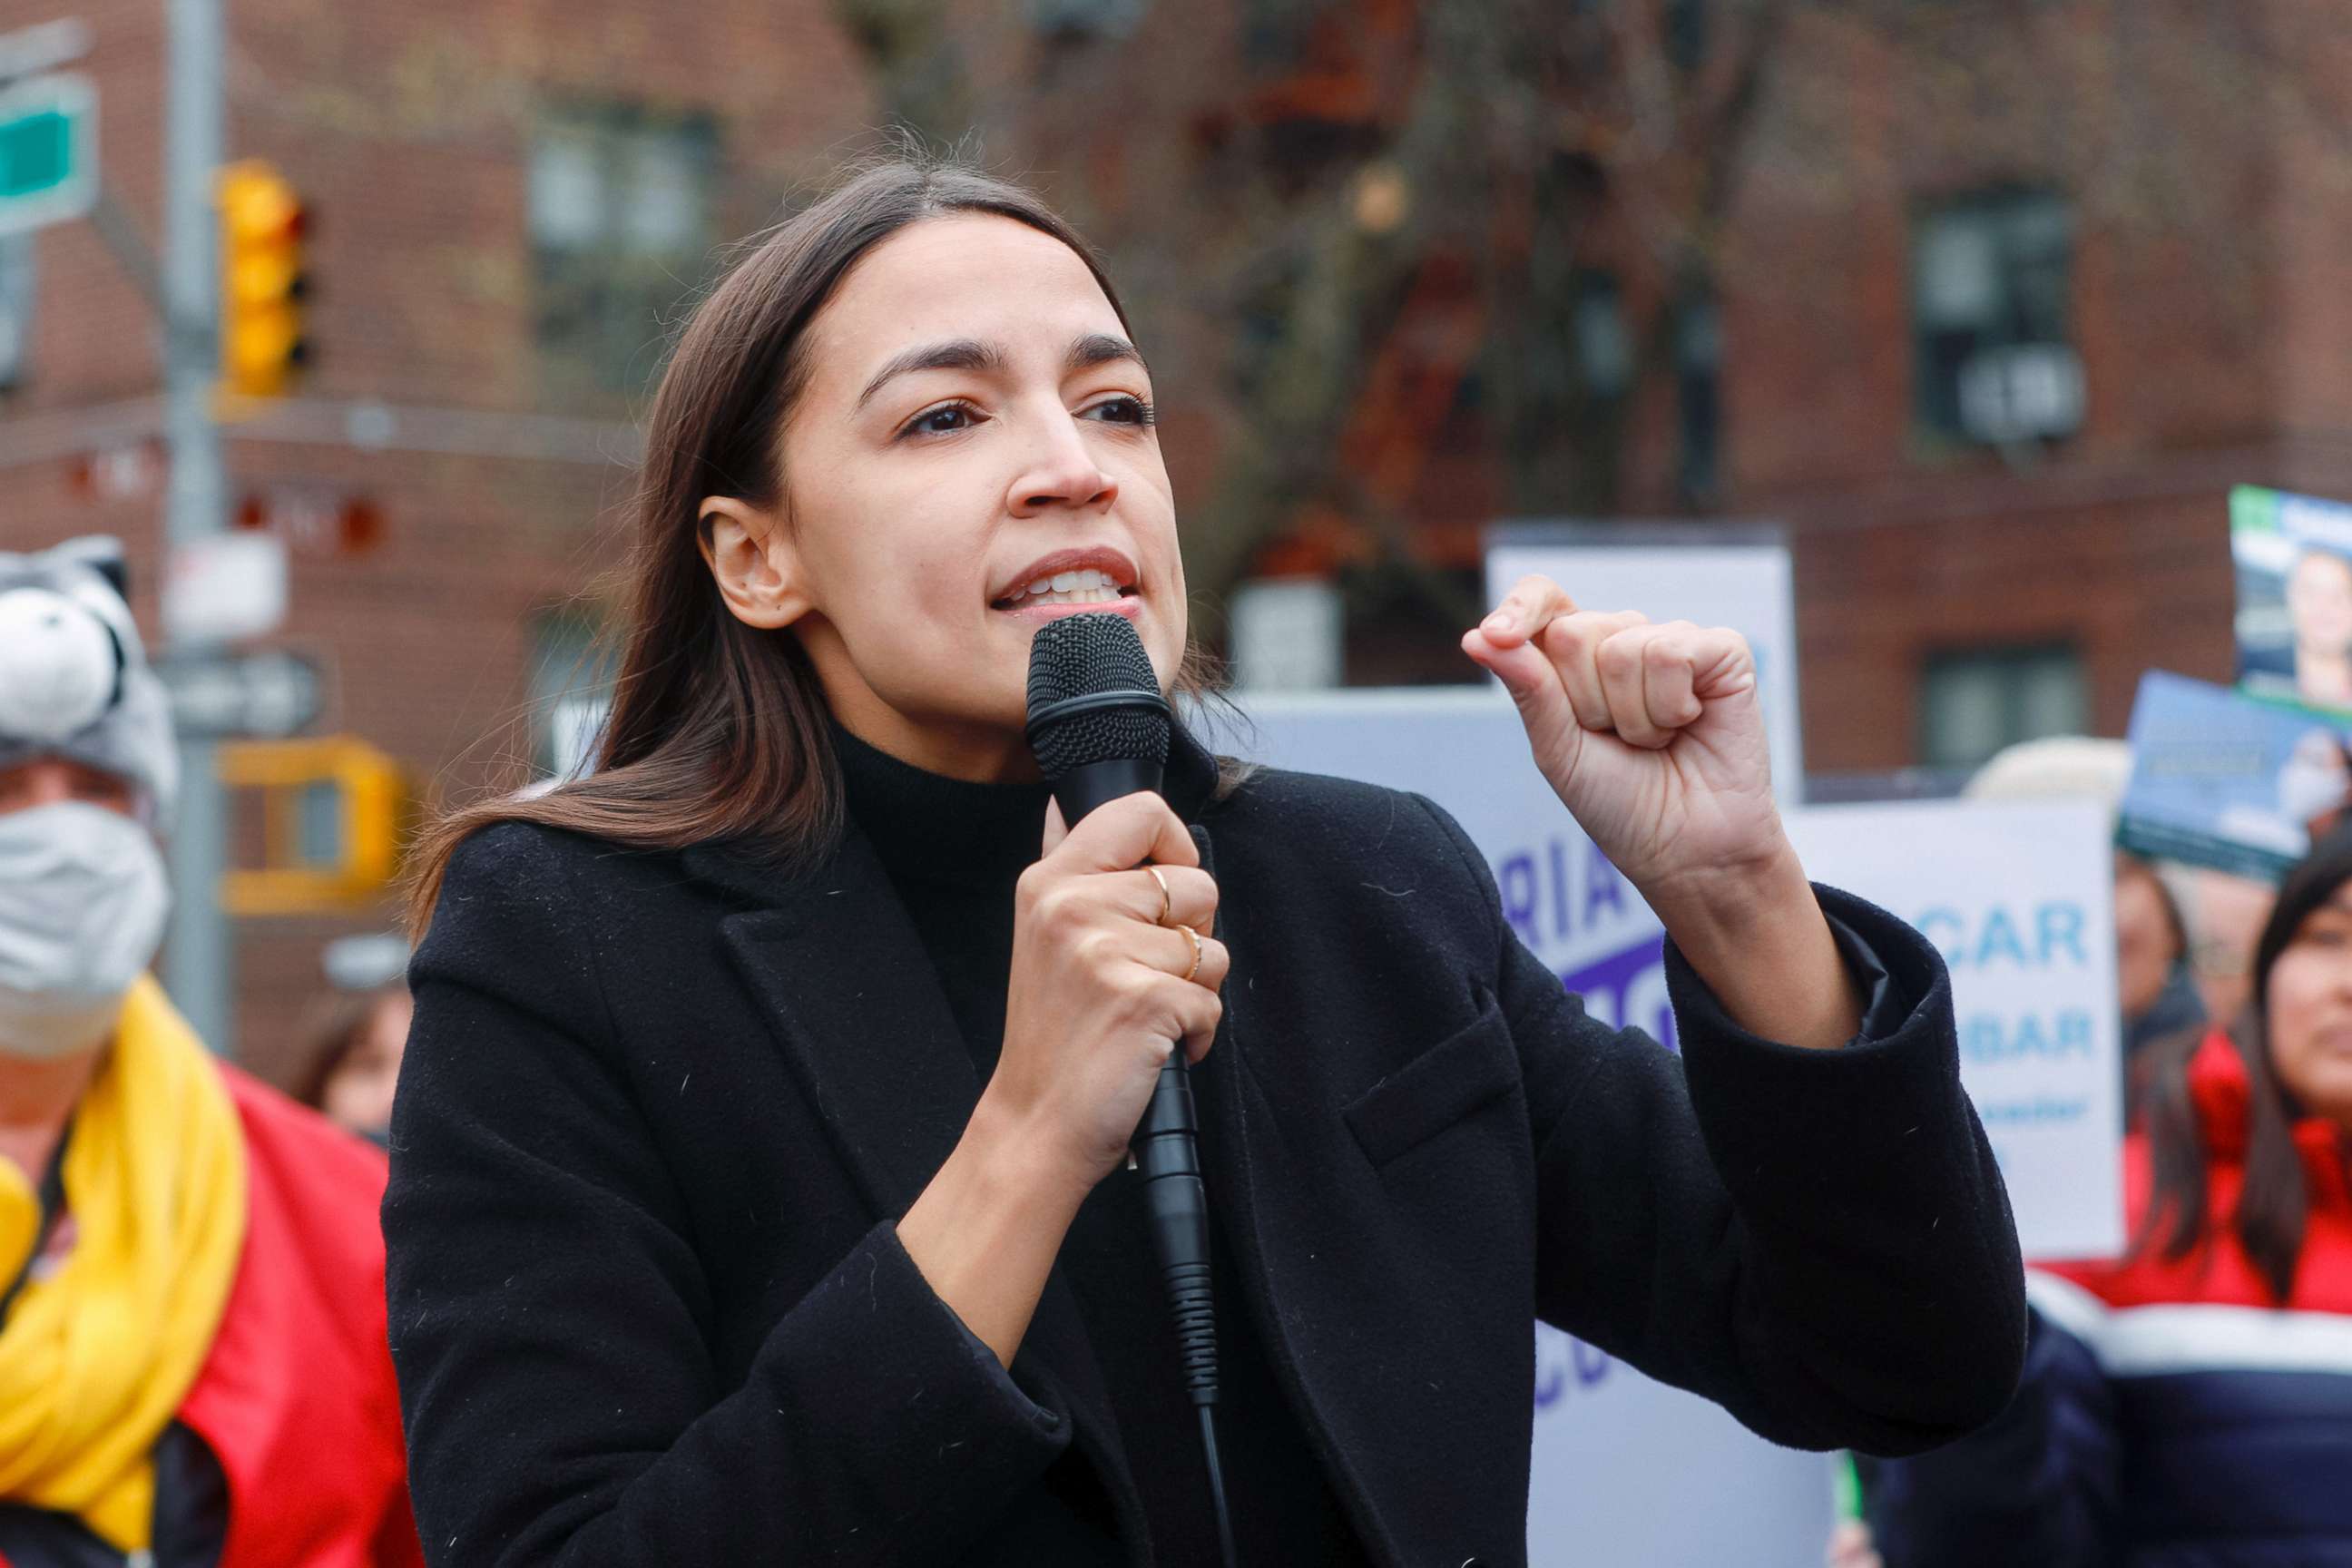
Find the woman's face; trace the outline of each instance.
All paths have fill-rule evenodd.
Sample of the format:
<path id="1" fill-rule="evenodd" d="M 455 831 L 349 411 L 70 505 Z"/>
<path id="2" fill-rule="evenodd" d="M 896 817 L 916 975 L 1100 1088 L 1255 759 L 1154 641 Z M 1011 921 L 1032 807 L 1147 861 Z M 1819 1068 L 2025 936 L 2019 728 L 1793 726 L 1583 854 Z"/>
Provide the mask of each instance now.
<path id="1" fill-rule="evenodd" d="M 2352 562 L 2330 553 L 2314 551 L 2300 557 L 2291 573 L 2285 597 L 2298 647 L 2339 657 L 2352 647 Z"/>
<path id="2" fill-rule="evenodd" d="M 2268 981 L 2266 1023 L 2273 1064 L 2283 1085 L 2305 1110 L 2352 1128 L 2352 883 L 2347 883 L 2305 918 L 2272 968 Z"/>
<path id="3" fill-rule="evenodd" d="M 2147 866 L 2118 858 L 2115 872 L 2114 900 L 2117 935 L 2118 1004 L 2126 1022 L 2136 1021 L 2155 1006 L 2180 954 L 2161 885 Z"/>
<path id="4" fill-rule="evenodd" d="M 837 720 L 867 742 L 935 772 L 980 780 L 1035 776 L 1023 733 L 1030 640 L 1044 621 L 1084 610 L 1030 595 L 1044 581 L 1132 621 L 1165 690 L 1186 643 L 1186 596 L 1171 494 L 1152 423 L 1150 378 L 1109 302 L 1081 258 L 1054 238 L 1008 218 L 963 215 L 922 221 L 877 246 L 853 268 L 808 330 L 808 380 L 780 436 L 786 517 L 718 496 L 706 502 L 708 556 L 731 611 L 751 625 L 790 629 L 802 639 Z"/>
<path id="5" fill-rule="evenodd" d="M 321 1094 L 321 1110 L 329 1119 L 351 1131 L 364 1133 L 387 1127 L 414 1008 L 406 991 L 388 991 L 378 999 L 352 1049 L 327 1081 Z"/>

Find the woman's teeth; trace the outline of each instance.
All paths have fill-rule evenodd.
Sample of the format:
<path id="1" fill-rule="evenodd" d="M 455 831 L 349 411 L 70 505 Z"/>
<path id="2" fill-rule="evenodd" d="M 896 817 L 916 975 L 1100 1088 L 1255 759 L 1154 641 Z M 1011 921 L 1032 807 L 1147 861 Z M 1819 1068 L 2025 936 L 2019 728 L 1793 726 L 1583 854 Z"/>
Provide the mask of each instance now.
<path id="1" fill-rule="evenodd" d="M 1040 605 L 1112 603 L 1121 596 L 1116 583 L 1106 574 L 1090 568 L 1060 574 L 1031 583 L 1024 593 L 1001 602 L 1007 607 Z"/>

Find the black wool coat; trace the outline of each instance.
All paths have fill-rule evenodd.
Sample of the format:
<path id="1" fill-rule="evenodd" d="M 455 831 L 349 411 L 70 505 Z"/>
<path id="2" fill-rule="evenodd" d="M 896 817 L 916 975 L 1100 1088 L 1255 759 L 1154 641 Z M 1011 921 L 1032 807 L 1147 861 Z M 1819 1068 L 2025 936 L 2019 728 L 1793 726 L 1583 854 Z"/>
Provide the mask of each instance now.
<path id="1" fill-rule="evenodd" d="M 926 1286 L 892 1229 L 960 1136 L 979 1091 L 971 1061 L 905 909 L 856 827 L 814 871 L 787 880 L 723 846 L 648 854 L 513 824 L 462 846 L 411 973 L 417 1007 L 395 1113 L 385 1206 L 390 1317 L 421 1537 L 435 1565 L 1148 1563 L 1131 1468 L 1151 1456 L 1122 1452 L 1069 1288 L 1056 1275 L 1009 1371 Z M 1418 795 L 1268 770 L 1197 817 L 1233 960 L 1222 1029 L 1201 1073 L 1205 1177 L 1243 1277 L 1218 1281 L 1222 1313 L 1248 1312 L 1320 1462 L 1376 1562 L 1410 1566 L 1524 1563 L 1537 1316 L 1730 1412 L 1776 1442 L 1906 1454 L 1957 1437 L 1999 1412 L 2015 1385 L 2026 1334 L 2020 1258 L 2001 1180 L 1959 1084 L 1948 985 L 1935 950 L 1891 916 L 1834 891 L 1820 896 L 1889 970 L 1900 1027 L 1832 1053 L 1747 1036 L 1669 952 L 1682 1054 L 1591 1020 L 1504 922 L 1486 861 L 1447 816 Z"/>

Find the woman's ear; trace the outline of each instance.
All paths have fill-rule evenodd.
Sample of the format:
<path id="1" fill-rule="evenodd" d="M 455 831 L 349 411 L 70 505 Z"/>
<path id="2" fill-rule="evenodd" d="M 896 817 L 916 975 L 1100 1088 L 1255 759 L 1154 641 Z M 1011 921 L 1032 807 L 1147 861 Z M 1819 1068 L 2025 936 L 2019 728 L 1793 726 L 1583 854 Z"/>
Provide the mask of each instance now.
<path id="1" fill-rule="evenodd" d="M 699 504 L 698 545 L 730 612 L 748 626 L 775 630 L 793 624 L 812 606 L 802 584 L 798 560 L 779 517 L 737 498 L 708 497 Z"/>

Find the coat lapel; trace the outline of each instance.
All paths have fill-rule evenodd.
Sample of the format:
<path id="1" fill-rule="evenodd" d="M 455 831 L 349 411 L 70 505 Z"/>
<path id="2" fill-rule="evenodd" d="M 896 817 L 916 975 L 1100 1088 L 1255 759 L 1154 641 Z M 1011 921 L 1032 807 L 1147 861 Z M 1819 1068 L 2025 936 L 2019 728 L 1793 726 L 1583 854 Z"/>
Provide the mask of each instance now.
<path id="1" fill-rule="evenodd" d="M 1255 1221 L 1255 1203 L 1246 1139 L 1249 1110 L 1244 1098 L 1252 1089 L 1240 1056 L 1235 1014 L 1246 1005 L 1239 989 L 1229 983 L 1223 995 L 1224 1005 L 1211 1051 L 1192 1071 L 1201 1120 L 1200 1139 L 1203 1183 L 1212 1212 L 1223 1223 L 1244 1268 L 1255 1268 L 1258 1261 Z M 1216 869 L 1213 843 L 1206 829 L 1195 824 L 1190 828 L 1203 869 L 1214 879 Z M 1214 1281 L 1220 1291 L 1219 1310 L 1227 1315 L 1243 1310 L 1238 1291 Z M 1221 921 L 1214 934 L 1223 939 L 1229 934 Z"/>
<path id="2" fill-rule="evenodd" d="M 870 844 L 852 825 L 832 856 L 806 874 L 789 878 L 762 873 L 755 863 L 717 846 L 688 851 L 692 868 L 760 901 L 723 919 L 719 929 L 730 960 L 770 1021 L 772 1035 L 828 1129 L 877 1217 L 896 1216 L 911 1205 L 955 1146 L 977 1100 L 977 1076 L 919 939 Z"/>
<path id="3" fill-rule="evenodd" d="M 810 872 L 787 879 L 719 846 L 688 850 L 691 870 L 755 901 L 720 921 L 720 940 L 877 1219 L 904 1214 L 931 1180 L 961 1138 L 978 1100 L 978 1076 L 920 939 L 869 840 L 851 823 L 836 852 Z M 1078 1445 L 1097 1467 L 1128 1530 L 1143 1531 L 1141 1510 L 1097 1360 L 1075 1297 L 1057 1269 L 1049 1279 L 1012 1371 L 1032 1399 L 1071 1414 Z"/>

